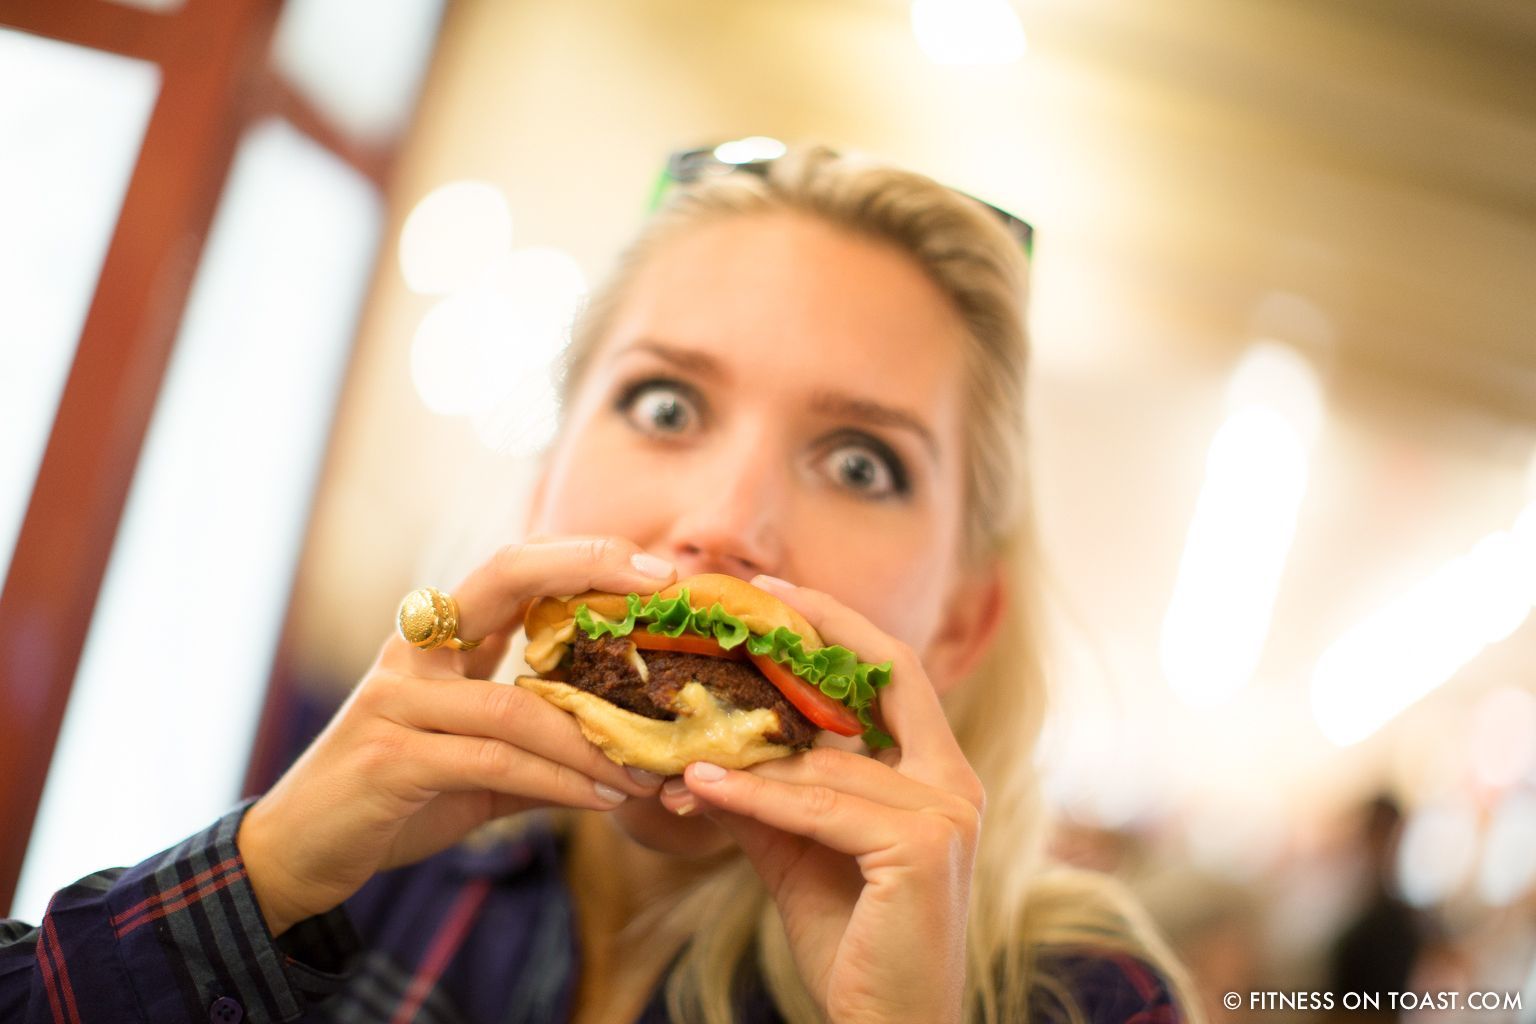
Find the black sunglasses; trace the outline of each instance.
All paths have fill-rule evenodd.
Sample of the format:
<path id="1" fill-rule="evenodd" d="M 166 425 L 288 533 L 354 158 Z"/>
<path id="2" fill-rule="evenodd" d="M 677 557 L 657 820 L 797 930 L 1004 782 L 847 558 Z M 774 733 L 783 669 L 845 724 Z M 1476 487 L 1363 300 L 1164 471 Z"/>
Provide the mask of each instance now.
<path id="1" fill-rule="evenodd" d="M 785 153 L 786 147 L 778 141 L 760 136 L 732 141 L 713 147 L 703 147 L 675 152 L 669 158 L 653 190 L 649 207 L 652 213 L 659 208 L 669 190 L 674 186 L 689 184 L 711 177 L 733 173 L 747 173 L 766 178 L 770 167 Z M 993 214 L 1019 243 L 1027 256 L 1032 256 L 1034 229 L 1028 222 L 990 203 L 955 189 L 950 190 L 981 205 Z"/>

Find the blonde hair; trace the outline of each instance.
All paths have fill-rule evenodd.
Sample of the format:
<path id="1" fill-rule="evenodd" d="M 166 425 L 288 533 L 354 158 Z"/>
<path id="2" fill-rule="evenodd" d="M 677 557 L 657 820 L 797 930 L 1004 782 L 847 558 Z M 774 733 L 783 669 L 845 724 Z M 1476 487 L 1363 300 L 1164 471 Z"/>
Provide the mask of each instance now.
<path id="1" fill-rule="evenodd" d="M 1052 977 L 1047 953 L 1124 953 L 1148 962 L 1168 980 L 1185 1015 L 1198 1015 L 1184 973 L 1133 898 L 1108 876 L 1049 865 L 1044 856 L 1046 817 L 1032 756 L 1044 718 L 1045 703 L 1034 523 L 1028 499 L 1025 412 L 1027 263 L 1016 239 L 981 205 L 918 174 L 844 158 L 822 148 L 806 148 L 773 163 L 764 177 L 734 172 L 678 190 L 626 252 L 573 331 L 561 390 L 567 405 L 641 266 L 670 238 L 719 219 L 788 210 L 810 215 L 908 253 L 952 301 L 970 329 L 966 356 L 967 460 L 963 552 L 970 565 L 1000 558 L 1009 582 L 1007 620 L 981 668 L 945 702 L 951 725 L 988 795 L 987 811 L 976 861 L 969 918 L 965 1019 L 990 1022 L 1027 1020 L 1031 996 L 1046 996 L 1074 1020 L 1082 1017 L 1065 980 Z M 764 986 L 790 1022 L 820 1020 L 817 1008 L 801 982 L 774 906 L 745 859 L 737 855 L 704 872 L 680 897 L 645 914 L 648 935 L 671 938 L 683 952 L 668 982 L 667 1001 L 674 1020 L 726 1024 L 732 1019 L 733 985 L 754 950 Z"/>

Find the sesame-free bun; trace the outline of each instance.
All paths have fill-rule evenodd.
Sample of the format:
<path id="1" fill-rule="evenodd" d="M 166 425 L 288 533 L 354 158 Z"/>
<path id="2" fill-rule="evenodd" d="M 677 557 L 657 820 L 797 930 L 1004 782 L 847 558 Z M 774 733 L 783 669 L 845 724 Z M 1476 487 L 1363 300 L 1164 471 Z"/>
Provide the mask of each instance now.
<path id="1" fill-rule="evenodd" d="M 782 626 L 800 636 L 807 651 L 825 646 L 819 634 L 799 612 L 776 597 L 736 577 L 722 574 L 700 574 L 680 580 L 659 592 L 662 598 L 676 597 L 686 588 L 689 592 L 689 604 L 696 609 L 707 609 L 718 601 L 725 611 L 741 619 L 753 634 L 766 634 Z M 545 597 L 532 602 L 525 616 L 525 631 L 528 641 L 525 659 L 530 668 L 541 674 L 550 672 L 559 664 L 575 635 L 574 613 L 580 605 L 586 604 L 594 615 L 613 620 L 623 619 L 627 611 L 626 595 L 597 591 L 590 591 L 569 598 Z"/>

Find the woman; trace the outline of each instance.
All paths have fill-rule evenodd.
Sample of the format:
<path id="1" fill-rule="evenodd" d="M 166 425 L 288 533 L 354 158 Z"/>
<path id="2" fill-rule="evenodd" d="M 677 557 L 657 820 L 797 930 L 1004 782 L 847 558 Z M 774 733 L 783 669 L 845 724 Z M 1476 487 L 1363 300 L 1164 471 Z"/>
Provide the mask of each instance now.
<path id="1" fill-rule="evenodd" d="M 569 350 L 561 427 L 530 507 L 531 540 L 500 550 L 454 591 L 473 650 L 421 652 L 394 638 L 326 730 L 269 793 L 156 863 L 75 886 L 106 897 L 115 934 L 161 915 L 161 959 L 188 961 L 160 991 L 136 979 L 138 1020 L 192 1020 L 187 1008 L 284 1020 L 762 1020 L 911 1021 L 1174 1020 L 1179 970 L 1135 908 L 1102 878 L 1042 866 L 1043 823 L 1030 758 L 1042 713 L 1023 462 L 1024 259 L 1016 241 L 978 204 L 920 177 L 811 150 L 774 162 L 763 176 L 727 174 L 683 191 L 658 215 L 589 308 Z M 881 711 L 898 747 L 875 758 L 832 746 L 736 772 L 698 763 L 670 781 L 616 767 L 584 740 L 570 717 L 524 691 L 489 681 L 531 597 L 595 589 L 647 592 L 699 571 L 747 577 L 800 610 L 825 639 L 895 665 Z M 69 1002 L 60 979 L 71 939 L 45 925 L 38 952 L 39 1007 Z M 571 808 L 548 822 L 523 813 L 539 807 Z M 461 844 L 479 826 L 515 815 L 513 835 L 498 824 Z M 214 959 L 207 945 L 242 946 Z"/>

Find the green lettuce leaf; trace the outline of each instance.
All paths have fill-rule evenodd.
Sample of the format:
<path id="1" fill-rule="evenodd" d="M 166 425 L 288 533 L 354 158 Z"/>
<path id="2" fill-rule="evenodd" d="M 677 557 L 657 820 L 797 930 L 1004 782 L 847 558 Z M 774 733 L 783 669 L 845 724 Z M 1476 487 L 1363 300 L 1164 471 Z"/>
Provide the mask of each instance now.
<path id="1" fill-rule="evenodd" d="M 782 626 L 765 635 L 754 635 L 741 619 L 726 612 L 718 601 L 705 610 L 692 608 L 686 588 L 673 598 L 664 599 L 655 594 L 643 602 L 637 594 L 627 594 L 625 618 L 616 621 L 594 615 L 584 603 L 575 610 L 575 624 L 591 639 L 628 636 L 640 623 L 651 633 L 677 637 L 686 632 L 713 639 L 728 651 L 744 643 L 751 654 L 769 657 L 826 694 L 853 709 L 864 728 L 863 739 L 872 750 L 891 746 L 894 740 L 874 724 L 871 713 L 878 689 L 889 684 L 892 661 L 877 665 L 860 662 L 852 651 L 837 644 L 806 652 L 801 636 Z"/>

